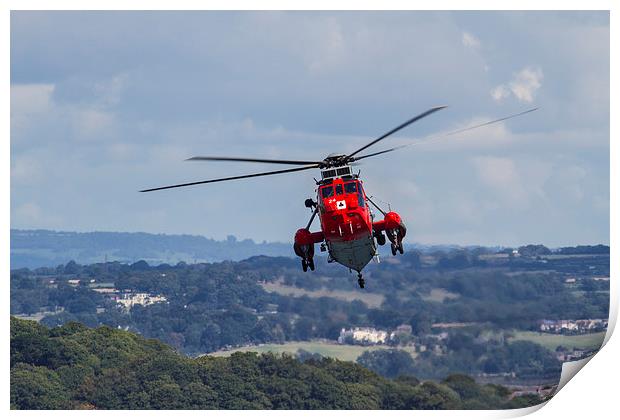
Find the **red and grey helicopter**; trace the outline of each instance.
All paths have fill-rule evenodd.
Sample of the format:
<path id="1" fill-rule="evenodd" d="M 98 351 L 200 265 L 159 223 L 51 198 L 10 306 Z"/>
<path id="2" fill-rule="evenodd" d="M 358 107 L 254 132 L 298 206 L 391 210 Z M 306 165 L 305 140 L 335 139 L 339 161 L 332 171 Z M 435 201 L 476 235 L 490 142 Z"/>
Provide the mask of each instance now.
<path id="1" fill-rule="evenodd" d="M 351 165 L 355 162 L 371 157 L 398 150 L 417 143 L 412 143 L 367 154 L 360 155 L 360 153 L 413 123 L 446 107 L 438 106 L 419 114 L 349 154 L 331 154 L 324 159 L 314 161 L 227 157 L 199 156 L 186 159 L 192 161 L 226 161 L 296 165 L 294 168 L 186 183 L 146 189 L 139 192 L 148 192 L 204 184 L 317 169 L 321 171 L 321 180 L 317 181 L 316 201 L 310 198 L 305 201 L 305 206 L 312 210 L 312 214 L 305 228 L 298 229 L 294 237 L 293 251 L 300 257 L 303 271 L 314 270 L 315 244 L 320 244 L 320 250 L 328 253 L 328 262 L 337 262 L 358 273 L 358 283 L 361 289 L 366 285 L 361 271 L 377 253 L 377 246 L 384 246 L 389 239 L 392 255 L 403 254 L 403 239 L 408 231 L 400 215 L 393 211 L 386 212 L 376 205 L 366 193 L 358 173 L 354 173 Z M 491 124 L 536 110 L 535 108 L 523 112 L 448 133 L 441 136 L 443 137 Z M 318 213 L 322 229 L 314 233 L 309 229 Z M 383 219 L 376 221 L 371 205 L 382 214 Z"/>

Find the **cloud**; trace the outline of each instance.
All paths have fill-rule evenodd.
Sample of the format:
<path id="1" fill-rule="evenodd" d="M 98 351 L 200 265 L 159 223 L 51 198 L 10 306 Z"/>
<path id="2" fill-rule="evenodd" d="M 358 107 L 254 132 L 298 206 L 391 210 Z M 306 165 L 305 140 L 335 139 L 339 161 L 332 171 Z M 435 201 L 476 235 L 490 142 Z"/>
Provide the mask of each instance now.
<path id="1" fill-rule="evenodd" d="M 50 226 L 59 226 L 60 219 L 50 215 L 35 202 L 29 201 L 15 207 L 11 213 L 11 218 L 14 219 L 14 223 L 20 224 L 25 223 L 33 228 L 47 228 Z"/>
<path id="2" fill-rule="evenodd" d="M 23 84 L 19 85 L 11 85 L 10 93 L 11 105 L 11 110 L 10 114 L 12 130 L 19 130 L 28 124 L 28 121 L 43 113 L 49 112 L 52 105 L 52 98 L 55 88 L 55 84 Z"/>
<path id="3" fill-rule="evenodd" d="M 200 154 L 303 159 L 323 158 L 327 153 L 352 151 L 432 105 L 447 103 L 450 107 L 395 134 L 368 152 L 487 121 L 524 110 L 531 101 L 545 104 L 536 113 L 359 162 L 368 193 L 388 202 L 404 216 L 412 237 L 436 242 L 569 244 L 609 240 L 609 24 L 605 13 L 563 12 L 397 12 L 118 12 L 16 12 L 11 15 L 11 199 L 12 227 L 193 233 L 222 238 L 229 234 L 261 240 L 289 240 L 296 227 L 305 225 L 308 215 L 302 201 L 314 194 L 313 171 L 148 194 L 136 194 L 141 188 L 277 169 L 268 165 L 183 162 L 188 157 Z M 250 211 L 242 203 L 270 203 Z M 236 224 L 218 223 L 223 213 Z"/>
<path id="4" fill-rule="evenodd" d="M 11 114 L 33 114 L 47 111 L 50 107 L 55 88 L 55 84 L 23 84 L 19 85 L 11 85 Z"/>
<path id="5" fill-rule="evenodd" d="M 532 103 L 534 100 L 536 93 L 542 85 L 543 73 L 539 67 L 526 67 L 514 75 L 513 79 L 507 84 L 498 85 L 491 90 L 491 95 L 495 101 L 499 102 L 507 98 L 513 94 L 519 102 Z"/>
<path id="6" fill-rule="evenodd" d="M 481 156 L 472 160 L 478 172 L 478 175 L 482 182 L 487 185 L 498 190 L 510 189 L 515 185 L 520 184 L 520 178 L 516 169 L 515 163 L 510 159 L 491 156 Z"/>
<path id="7" fill-rule="evenodd" d="M 478 49 L 481 45 L 480 40 L 472 34 L 468 32 L 463 32 L 462 35 L 462 43 L 465 47 L 474 49 Z"/>
<path id="8" fill-rule="evenodd" d="M 542 86 L 543 73 L 540 68 L 531 68 L 527 67 L 519 72 L 510 84 L 510 88 L 512 92 L 520 101 L 529 103 L 533 102 L 536 91 Z"/>
<path id="9" fill-rule="evenodd" d="M 114 122 L 114 116 L 108 112 L 92 108 L 90 109 L 75 109 L 69 110 L 69 117 L 72 121 L 77 139 L 82 140 L 90 140 L 95 139 L 101 134 L 107 133 L 113 128 Z"/>
<path id="10" fill-rule="evenodd" d="M 492 89 L 491 94 L 491 95 L 495 101 L 499 102 L 506 98 L 510 96 L 511 93 L 509 89 L 504 85 L 499 85 Z"/>
<path id="11" fill-rule="evenodd" d="M 32 145 L 36 143 L 35 136 L 39 135 L 50 141 L 55 131 L 70 128 L 70 133 L 63 132 L 64 137 L 62 141 L 72 140 L 85 141 L 108 139 L 114 132 L 116 117 L 112 111 L 119 102 L 127 80 L 126 76 L 121 75 L 92 83 L 87 87 L 95 94 L 88 101 L 82 100 L 76 102 L 64 100 L 60 101 L 55 98 L 56 94 L 63 93 L 62 85 L 54 84 L 11 84 L 11 117 L 12 141 L 29 140 Z"/>
<path id="12" fill-rule="evenodd" d="M 529 191 L 527 189 L 524 182 L 526 181 L 520 173 L 514 160 L 509 158 L 493 156 L 481 156 L 471 159 L 474 165 L 479 179 L 483 185 L 491 189 L 492 193 L 507 205 L 523 209 L 529 207 L 530 203 Z"/>

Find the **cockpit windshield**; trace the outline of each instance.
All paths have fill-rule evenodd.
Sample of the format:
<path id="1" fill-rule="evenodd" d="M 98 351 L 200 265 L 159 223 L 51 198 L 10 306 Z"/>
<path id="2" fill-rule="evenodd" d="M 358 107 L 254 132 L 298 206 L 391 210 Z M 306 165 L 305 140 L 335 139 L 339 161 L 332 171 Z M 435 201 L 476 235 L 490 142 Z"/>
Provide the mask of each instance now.
<path id="1" fill-rule="evenodd" d="M 344 189 L 347 194 L 354 193 L 358 192 L 357 191 L 357 184 L 354 182 L 344 183 Z"/>
<path id="2" fill-rule="evenodd" d="M 323 198 L 328 198 L 333 196 L 334 194 L 334 188 L 331 186 L 325 186 L 327 187 L 323 187 L 321 191 L 321 194 Z"/>

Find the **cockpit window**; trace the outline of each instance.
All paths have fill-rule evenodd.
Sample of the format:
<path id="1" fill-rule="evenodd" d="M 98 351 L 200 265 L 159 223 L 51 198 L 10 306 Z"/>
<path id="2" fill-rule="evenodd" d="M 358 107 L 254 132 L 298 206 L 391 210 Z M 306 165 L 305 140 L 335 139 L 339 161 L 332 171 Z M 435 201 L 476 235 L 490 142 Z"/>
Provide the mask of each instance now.
<path id="1" fill-rule="evenodd" d="M 344 189 L 346 193 L 356 193 L 357 191 L 357 186 L 355 182 L 344 183 Z"/>
<path id="2" fill-rule="evenodd" d="M 342 195 L 343 193 L 343 189 L 342 184 L 337 184 L 336 187 L 336 195 Z"/>
<path id="3" fill-rule="evenodd" d="M 333 196 L 334 194 L 334 190 L 332 186 L 325 186 L 327 187 L 323 187 L 321 191 L 323 199 L 324 198 L 328 198 Z"/>

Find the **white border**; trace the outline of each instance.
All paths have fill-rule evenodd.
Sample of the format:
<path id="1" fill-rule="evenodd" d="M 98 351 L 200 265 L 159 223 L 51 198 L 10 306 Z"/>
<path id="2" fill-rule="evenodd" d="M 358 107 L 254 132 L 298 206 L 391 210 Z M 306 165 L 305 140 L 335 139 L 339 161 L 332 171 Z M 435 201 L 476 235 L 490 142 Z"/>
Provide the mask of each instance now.
<path id="1" fill-rule="evenodd" d="M 4 61 L 1 72 L 5 88 L 2 104 L 2 123 L 4 138 L 2 145 L 2 197 L 10 197 L 10 125 L 9 112 L 10 68 L 8 64 L 10 53 L 10 19 L 9 10 L 95 10 L 114 9 L 137 10 L 200 9 L 223 10 L 335 10 L 352 9 L 377 10 L 570 10 L 610 10 L 611 40 L 616 34 L 618 6 L 612 1 L 594 0 L 586 1 L 566 0 L 561 2 L 550 0 L 531 0 L 509 1 L 473 0 L 466 2 L 455 0 L 437 0 L 432 2 L 385 0 L 380 2 L 367 0 L 353 1 L 320 0 L 295 2 L 276 0 L 258 2 L 247 0 L 216 1 L 200 2 L 188 0 L 165 1 L 159 0 L 135 0 L 129 3 L 117 0 L 81 2 L 74 0 L 60 0 L 52 3 L 42 0 L 4 1 L 4 12 L 0 18 L 0 27 L 4 36 L 1 48 Z M 599 415 L 605 418 L 617 410 L 616 378 L 619 371 L 617 357 L 620 346 L 617 338 L 609 339 L 609 333 L 606 337 L 607 344 L 579 375 L 579 379 L 572 381 L 548 403 L 546 408 L 532 415 L 539 418 L 581 419 Z M 611 289 L 612 305 L 610 313 L 610 333 L 615 325 L 618 308 L 617 274 L 620 255 L 614 242 L 618 235 L 618 225 L 614 216 L 620 211 L 617 198 L 618 184 L 618 145 L 612 141 L 610 155 L 611 187 Z M 220 411 L 212 414 L 224 419 L 250 416 L 260 418 L 287 418 L 291 416 L 313 419 L 318 416 L 337 417 L 365 417 L 376 416 L 377 412 L 275 412 L 271 411 L 253 412 Z M 501 418 L 525 415 L 537 408 L 519 410 L 486 412 L 482 411 L 400 412 L 390 412 L 390 416 L 405 418 L 414 415 L 426 418 Z M 2 200 L 2 224 L 5 233 L 0 244 L 5 292 L 3 296 L 6 311 L 9 312 L 10 300 L 8 291 L 10 208 L 9 199 Z M 2 325 L 5 339 L 5 360 L 6 372 L 2 390 L 6 408 L 9 408 L 9 346 L 7 317 Z M 43 415 L 53 418 L 95 417 L 110 416 L 109 412 L 47 412 Z M 164 418 L 168 412 L 116 412 L 118 416 L 127 418 L 146 417 Z M 618 72 L 617 55 L 611 47 L 611 92 L 616 85 L 614 75 Z M 611 94 L 611 139 L 618 139 L 613 117 L 616 116 L 615 96 Z M 23 418 L 40 417 L 42 413 L 10 411 L 11 416 Z M 183 411 L 174 414 L 193 417 L 202 417 L 207 413 Z"/>

